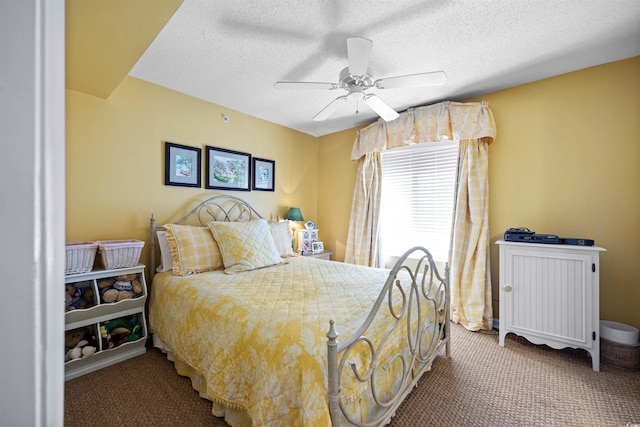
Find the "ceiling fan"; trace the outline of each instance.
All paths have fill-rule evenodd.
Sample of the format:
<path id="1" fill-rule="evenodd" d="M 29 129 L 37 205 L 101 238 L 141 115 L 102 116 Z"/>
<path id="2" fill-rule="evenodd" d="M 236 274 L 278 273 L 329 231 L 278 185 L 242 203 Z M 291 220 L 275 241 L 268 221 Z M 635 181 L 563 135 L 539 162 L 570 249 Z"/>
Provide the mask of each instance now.
<path id="1" fill-rule="evenodd" d="M 338 97 L 313 117 L 313 121 L 322 121 L 327 119 L 338 107 L 351 98 L 364 101 L 370 108 L 386 121 L 394 120 L 399 117 L 398 113 L 380 98 L 374 94 L 366 93 L 367 89 L 373 88 L 378 89 L 387 89 L 426 86 L 435 86 L 444 84 L 447 76 L 441 71 L 382 78 L 374 81 L 369 64 L 373 42 L 365 37 L 347 38 L 348 66 L 339 73 L 339 83 L 307 82 L 277 82 L 273 85 L 276 89 L 293 90 L 331 90 L 342 89 L 347 90 L 347 94 Z"/>

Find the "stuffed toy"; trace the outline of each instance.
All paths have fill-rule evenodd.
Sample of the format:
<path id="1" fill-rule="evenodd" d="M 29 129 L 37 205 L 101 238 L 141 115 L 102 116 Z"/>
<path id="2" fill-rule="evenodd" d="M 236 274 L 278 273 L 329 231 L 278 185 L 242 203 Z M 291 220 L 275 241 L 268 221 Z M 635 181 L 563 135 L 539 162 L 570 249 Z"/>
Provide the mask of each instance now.
<path id="1" fill-rule="evenodd" d="M 142 323 L 138 321 L 135 317 L 130 318 L 132 319 L 122 318 L 113 319 L 102 323 L 100 327 L 100 333 L 103 340 L 103 348 L 114 348 L 124 343 L 138 340 L 143 336 Z"/>
<path id="2" fill-rule="evenodd" d="M 77 329 L 71 330 L 65 332 L 65 345 L 66 351 L 76 346 L 79 341 L 82 340 L 85 335 L 88 331 L 86 328 Z"/>
<path id="3" fill-rule="evenodd" d="M 96 352 L 95 337 L 91 335 L 89 330 L 86 328 L 81 328 L 68 331 L 65 332 L 65 362 L 72 360 L 89 357 Z"/>
<path id="4" fill-rule="evenodd" d="M 141 283 L 138 279 L 138 274 L 136 273 L 131 274 L 102 279 L 98 281 L 98 286 L 103 302 L 108 303 L 116 302 L 137 297 L 143 293 L 143 287 Z"/>
<path id="5" fill-rule="evenodd" d="M 64 286 L 66 290 L 65 295 L 65 310 L 68 311 L 76 309 L 82 309 L 87 308 L 94 305 L 93 300 L 94 293 L 93 288 L 89 287 L 77 287 L 72 284 L 68 284 Z"/>

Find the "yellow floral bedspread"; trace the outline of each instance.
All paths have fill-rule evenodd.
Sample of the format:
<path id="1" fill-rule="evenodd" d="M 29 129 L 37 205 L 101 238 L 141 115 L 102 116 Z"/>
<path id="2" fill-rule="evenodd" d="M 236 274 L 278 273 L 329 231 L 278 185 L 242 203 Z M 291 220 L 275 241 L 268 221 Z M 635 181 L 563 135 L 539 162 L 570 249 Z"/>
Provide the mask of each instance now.
<path id="1" fill-rule="evenodd" d="M 376 269 L 306 257 L 295 257 L 280 265 L 232 275 L 217 271 L 179 277 L 168 272 L 156 274 L 151 288 L 149 311 L 150 330 L 159 337 L 176 356 L 202 376 L 206 384 L 206 395 L 214 402 L 230 408 L 245 411 L 251 418 L 254 426 L 331 426 L 326 396 L 327 382 L 327 333 L 330 319 L 334 320 L 341 339 L 350 336 L 364 321 L 388 276 L 388 270 Z"/>

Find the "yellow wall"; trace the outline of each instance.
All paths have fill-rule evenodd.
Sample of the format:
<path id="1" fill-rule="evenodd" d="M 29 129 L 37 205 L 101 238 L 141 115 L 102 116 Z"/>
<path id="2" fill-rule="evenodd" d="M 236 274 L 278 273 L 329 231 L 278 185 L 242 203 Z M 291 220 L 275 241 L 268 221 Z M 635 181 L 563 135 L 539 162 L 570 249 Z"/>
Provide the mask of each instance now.
<path id="1" fill-rule="evenodd" d="M 179 219 L 190 207 L 211 196 L 223 193 L 241 197 L 251 202 L 261 214 L 274 218 L 278 213 L 282 218 L 291 205 L 300 207 L 304 215 L 311 219 L 317 216 L 317 138 L 258 119 L 127 76 L 107 100 L 67 90 L 66 221 L 66 238 L 68 242 L 105 239 L 138 239 L 148 241 L 148 219 L 153 212 L 159 223 Z M 275 160 L 276 192 L 253 191 L 249 192 L 206 190 L 200 189 L 164 185 L 164 141 L 203 148 L 203 166 L 205 145 L 247 152 L 257 157 Z M 222 114 L 228 115 L 231 121 L 225 124 L 222 120 Z M 146 244 L 142 260 L 146 264 L 148 248 Z"/>
<path id="2" fill-rule="evenodd" d="M 594 239 L 597 245 L 607 249 L 600 257 L 600 315 L 602 319 L 614 320 L 640 327 L 640 281 L 638 264 L 640 257 L 640 114 L 640 56 L 563 75 L 484 96 L 494 113 L 498 130 L 497 138 L 490 148 L 490 229 L 493 243 L 508 227 L 525 226 L 537 232 Z M 492 243 L 491 260 L 494 300 L 498 295 L 498 247 Z"/>
<path id="3" fill-rule="evenodd" d="M 325 248 L 333 250 L 332 259 L 342 261 L 344 260 L 353 192 L 358 167 L 358 163 L 350 160 L 351 150 L 355 135 L 355 130 L 351 129 L 319 138 L 318 159 L 318 226 L 320 230 L 319 238 L 324 242 Z"/>
<path id="4" fill-rule="evenodd" d="M 276 160 L 276 193 L 228 192 L 249 199 L 264 215 L 284 214 L 289 206 L 300 206 L 305 217 L 317 221 L 325 247 L 334 251 L 333 259 L 343 260 L 357 164 L 349 160 L 356 129 L 316 138 L 128 77 L 106 101 L 72 91 L 67 91 L 67 241 L 125 238 L 147 240 L 148 218 L 153 211 L 160 222 L 175 219 L 194 203 L 219 191 L 163 186 L 164 140 L 203 148 L 208 145 L 248 152 L 258 157 Z M 608 251 L 601 254 L 601 317 L 640 327 L 640 282 L 638 278 L 640 193 L 640 60 L 636 57 L 489 94 L 479 98 L 489 101 L 498 126 L 498 135 L 490 150 L 490 200 L 491 260 L 494 300 L 498 294 L 498 250 L 494 243 L 509 226 L 526 226 L 538 232 L 593 239 Z M 231 122 L 224 125 L 220 115 L 229 114 Z M 498 315 L 497 300 L 493 312 Z"/>
<path id="5" fill-rule="evenodd" d="M 600 286 L 601 318 L 613 320 L 640 327 L 640 185 L 640 58 L 636 57 L 489 94 L 469 101 L 488 100 L 494 114 L 498 129 L 497 138 L 490 148 L 490 213 L 492 286 L 494 298 L 494 315 L 498 317 L 498 247 L 494 244 L 508 227 L 525 226 L 537 232 L 594 239 L 598 245 L 608 249 L 601 256 Z M 319 221 L 330 223 L 331 230 L 323 230 L 323 239 L 330 237 L 339 258 L 343 260 L 349 214 L 356 164 L 348 160 L 356 129 L 320 138 L 319 151 L 319 188 L 318 193 Z"/>

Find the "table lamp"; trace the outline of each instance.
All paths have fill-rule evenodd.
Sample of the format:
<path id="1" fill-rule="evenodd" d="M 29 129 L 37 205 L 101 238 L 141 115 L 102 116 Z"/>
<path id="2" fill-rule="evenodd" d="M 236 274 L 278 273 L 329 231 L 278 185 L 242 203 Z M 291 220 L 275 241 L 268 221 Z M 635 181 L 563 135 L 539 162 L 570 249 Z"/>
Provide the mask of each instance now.
<path id="1" fill-rule="evenodd" d="M 291 207 L 285 216 L 285 220 L 292 221 L 304 221 L 300 208 L 295 207 Z M 290 222 L 291 241 L 292 249 L 296 250 L 295 249 L 295 235 L 293 231 L 293 227 Z"/>
<path id="2" fill-rule="evenodd" d="M 295 207 L 291 207 L 288 211 L 285 217 L 286 220 L 295 221 L 304 221 L 300 208 Z"/>

